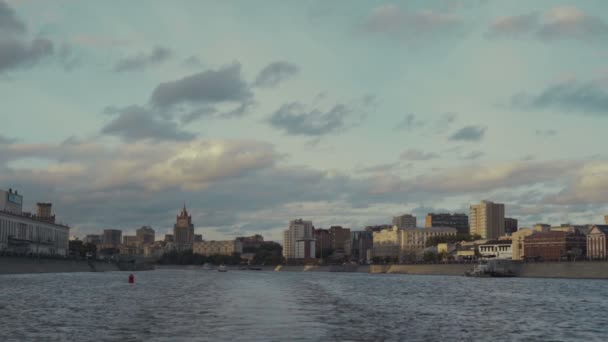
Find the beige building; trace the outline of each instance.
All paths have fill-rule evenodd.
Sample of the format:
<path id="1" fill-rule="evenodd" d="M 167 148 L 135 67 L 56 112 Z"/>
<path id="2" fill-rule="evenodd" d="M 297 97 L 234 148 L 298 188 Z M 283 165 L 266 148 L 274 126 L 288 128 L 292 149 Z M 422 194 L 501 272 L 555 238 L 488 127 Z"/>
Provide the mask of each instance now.
<path id="1" fill-rule="evenodd" d="M 511 234 L 512 242 L 512 248 L 511 246 L 512 254 L 512 260 L 523 260 L 524 256 L 524 238 L 530 235 L 535 232 L 533 229 L 527 228 L 523 228 Z"/>
<path id="2" fill-rule="evenodd" d="M 504 223 L 505 225 L 505 208 L 504 204 L 496 203 L 489 201 L 483 201 L 479 204 L 470 206 L 470 214 L 469 218 L 470 222 L 470 230 L 471 234 L 477 234 L 483 239 L 496 239 L 505 234 Z"/>
<path id="3" fill-rule="evenodd" d="M 189 214 L 187 210 L 185 204 L 181 212 L 176 218 L 176 224 L 174 225 L 173 236 L 174 241 L 176 246 L 178 250 L 188 250 L 192 248 L 194 240 L 194 226 L 192 222 L 192 218 Z"/>
<path id="4" fill-rule="evenodd" d="M 587 235 L 587 258 L 594 260 L 605 260 L 608 256 L 608 225 L 595 225 L 591 229 Z"/>
<path id="5" fill-rule="evenodd" d="M 300 219 L 290 221 L 290 225 L 288 229 L 283 232 L 283 255 L 285 259 L 312 259 L 316 257 L 315 241 L 312 221 L 307 221 Z"/>
<path id="6" fill-rule="evenodd" d="M 154 243 L 155 241 L 155 230 L 148 226 L 144 226 L 136 230 L 136 232 L 137 242 L 139 246 L 143 246 Z"/>
<path id="7" fill-rule="evenodd" d="M 606 226 L 607 224 L 608 226 L 608 215 L 605 215 L 604 218 Z"/>
<path id="8" fill-rule="evenodd" d="M 405 258 L 418 258 L 422 255 L 423 251 L 426 247 L 427 240 L 432 237 L 443 236 L 456 236 L 458 229 L 446 227 L 418 228 L 399 229 L 396 225 L 390 230 L 384 230 L 373 233 L 373 257 L 389 257 L 402 259 Z"/>
<path id="9" fill-rule="evenodd" d="M 123 242 L 121 243 L 126 246 L 137 246 L 137 238 L 136 236 L 124 235 L 122 238 Z"/>
<path id="10" fill-rule="evenodd" d="M 206 256 L 217 255 L 225 255 L 229 256 L 235 254 L 242 254 L 242 243 L 237 240 L 232 240 L 228 241 L 209 241 L 195 242 L 193 245 L 193 253 L 202 255 Z"/>

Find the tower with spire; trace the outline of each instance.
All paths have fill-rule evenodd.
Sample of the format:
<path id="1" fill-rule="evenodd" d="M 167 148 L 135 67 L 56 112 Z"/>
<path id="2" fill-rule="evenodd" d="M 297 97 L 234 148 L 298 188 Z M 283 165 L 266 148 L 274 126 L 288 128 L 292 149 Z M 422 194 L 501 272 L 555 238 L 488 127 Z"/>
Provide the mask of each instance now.
<path id="1" fill-rule="evenodd" d="M 192 249 L 194 238 L 194 226 L 192 222 L 192 219 L 187 210 L 185 202 L 183 208 L 181 212 L 176 218 L 176 223 L 174 226 L 174 240 L 176 247 L 180 250 L 185 250 Z"/>

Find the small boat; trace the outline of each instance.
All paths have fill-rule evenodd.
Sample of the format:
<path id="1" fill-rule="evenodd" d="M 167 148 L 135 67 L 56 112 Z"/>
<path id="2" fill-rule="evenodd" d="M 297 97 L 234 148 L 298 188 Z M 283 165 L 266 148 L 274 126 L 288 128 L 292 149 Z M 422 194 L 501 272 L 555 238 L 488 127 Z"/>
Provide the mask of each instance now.
<path id="1" fill-rule="evenodd" d="M 511 267 L 511 262 L 507 260 L 481 260 L 479 264 L 474 266 L 472 270 L 465 272 L 465 276 L 470 277 L 515 277 L 516 275 L 513 271 Z"/>
<path id="2" fill-rule="evenodd" d="M 222 264 L 222 266 L 221 264 L 218 268 L 218 272 L 227 272 L 228 270 L 226 266 Z"/>

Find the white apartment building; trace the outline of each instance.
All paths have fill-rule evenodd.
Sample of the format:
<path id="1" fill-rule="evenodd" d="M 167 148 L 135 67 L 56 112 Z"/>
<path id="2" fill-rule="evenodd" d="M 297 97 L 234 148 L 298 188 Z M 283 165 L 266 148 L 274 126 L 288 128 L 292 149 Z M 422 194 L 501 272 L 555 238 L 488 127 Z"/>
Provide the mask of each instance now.
<path id="1" fill-rule="evenodd" d="M 289 229 L 285 230 L 283 234 L 283 256 L 287 259 L 306 259 L 315 258 L 315 240 L 314 238 L 312 221 L 307 221 L 300 219 L 290 221 Z"/>
<path id="2" fill-rule="evenodd" d="M 496 203 L 489 201 L 482 201 L 479 205 L 470 205 L 470 213 L 469 217 L 471 234 L 475 234 L 480 235 L 482 239 L 487 239 L 489 240 L 496 239 L 505 234 L 504 224 L 505 220 L 505 208 L 504 204 Z"/>

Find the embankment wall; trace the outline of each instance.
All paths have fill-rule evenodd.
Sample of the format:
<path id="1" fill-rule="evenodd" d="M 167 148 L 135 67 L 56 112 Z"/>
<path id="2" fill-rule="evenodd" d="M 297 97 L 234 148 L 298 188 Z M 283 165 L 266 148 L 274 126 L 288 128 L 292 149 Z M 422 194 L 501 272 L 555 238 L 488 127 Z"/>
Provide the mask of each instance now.
<path id="1" fill-rule="evenodd" d="M 87 261 L 81 260 L 42 259 L 14 257 L 0 257 L 0 274 L 14 274 L 37 273 L 58 273 L 81 272 L 91 272 L 92 270 Z M 114 264 L 98 262 L 93 262 L 96 272 L 118 271 L 118 267 Z"/>

